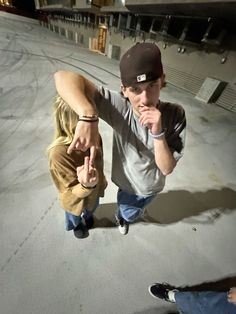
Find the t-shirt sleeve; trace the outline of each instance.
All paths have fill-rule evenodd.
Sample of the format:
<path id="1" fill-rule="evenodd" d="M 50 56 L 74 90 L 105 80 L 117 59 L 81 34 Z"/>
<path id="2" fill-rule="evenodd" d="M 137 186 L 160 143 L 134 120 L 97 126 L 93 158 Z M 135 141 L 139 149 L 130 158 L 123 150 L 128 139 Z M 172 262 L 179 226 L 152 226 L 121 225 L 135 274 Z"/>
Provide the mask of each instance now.
<path id="1" fill-rule="evenodd" d="M 167 114 L 166 116 L 168 120 L 169 121 L 165 124 L 167 125 L 166 132 L 166 139 L 175 159 L 178 160 L 183 156 L 184 149 L 185 145 L 186 129 L 186 120 L 185 113 L 184 109 L 180 106 L 175 104 Z"/>
<path id="2" fill-rule="evenodd" d="M 112 91 L 108 89 L 103 87 L 99 87 L 96 94 L 95 95 L 95 102 L 98 112 L 100 118 L 107 122 L 110 126 L 114 126 L 114 124 L 122 119 L 123 119 L 123 114 L 127 109 L 127 101 L 125 97 L 119 92 L 115 91 Z"/>

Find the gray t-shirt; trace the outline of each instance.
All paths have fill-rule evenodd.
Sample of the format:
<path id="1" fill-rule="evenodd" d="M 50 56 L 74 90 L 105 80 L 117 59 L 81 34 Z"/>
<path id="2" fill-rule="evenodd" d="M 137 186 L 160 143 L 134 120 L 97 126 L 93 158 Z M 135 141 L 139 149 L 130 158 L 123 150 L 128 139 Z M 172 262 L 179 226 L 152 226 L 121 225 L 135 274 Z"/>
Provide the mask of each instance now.
<path id="1" fill-rule="evenodd" d="M 158 193 L 164 188 L 165 181 L 165 177 L 158 168 L 155 162 L 153 137 L 152 139 L 147 128 L 140 125 L 138 118 L 134 113 L 131 105 L 128 99 L 124 97 L 121 93 L 109 90 L 105 88 L 100 87 L 95 98 L 95 102 L 99 113 L 99 117 L 108 123 L 113 129 L 112 177 L 112 181 L 121 189 L 132 194 L 148 196 Z M 165 130 L 165 134 L 168 145 L 173 153 L 177 161 L 182 155 L 184 144 L 186 120 L 183 108 L 175 104 L 166 103 L 160 102 L 158 109 L 162 112 L 162 125 Z"/>

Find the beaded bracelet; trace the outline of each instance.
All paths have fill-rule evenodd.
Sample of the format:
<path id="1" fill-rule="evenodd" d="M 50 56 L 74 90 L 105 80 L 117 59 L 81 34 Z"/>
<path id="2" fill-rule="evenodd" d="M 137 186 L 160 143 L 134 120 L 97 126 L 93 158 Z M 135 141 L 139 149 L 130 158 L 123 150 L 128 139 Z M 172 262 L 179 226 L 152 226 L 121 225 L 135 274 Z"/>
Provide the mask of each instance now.
<path id="1" fill-rule="evenodd" d="M 162 139 L 164 137 L 165 133 L 164 129 L 163 131 L 162 129 L 161 133 L 157 134 L 152 134 L 150 130 L 149 133 L 150 134 L 152 138 L 157 139 Z"/>

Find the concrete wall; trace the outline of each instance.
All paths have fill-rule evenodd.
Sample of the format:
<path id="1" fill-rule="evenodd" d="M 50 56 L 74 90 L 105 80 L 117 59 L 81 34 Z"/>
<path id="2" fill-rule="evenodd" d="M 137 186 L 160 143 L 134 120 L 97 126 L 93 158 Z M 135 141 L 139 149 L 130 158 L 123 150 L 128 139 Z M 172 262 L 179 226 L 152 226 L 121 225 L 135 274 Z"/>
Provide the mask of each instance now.
<path id="1" fill-rule="evenodd" d="M 182 46 L 186 49 L 184 53 L 179 53 L 178 50 L 179 44 L 175 43 L 171 43 L 158 37 L 154 40 L 150 39 L 148 35 L 146 36 L 145 42 L 156 42 L 162 53 L 163 64 L 178 71 L 183 71 L 189 74 L 200 78 L 204 78 L 208 76 L 212 76 L 216 78 L 230 82 L 235 80 L 236 56 L 236 50 L 230 49 L 218 52 L 201 50 L 199 48 L 192 46 Z M 136 42 L 144 40 L 143 39 L 142 35 L 135 38 L 129 37 L 126 33 L 116 32 L 113 28 L 109 35 L 108 40 L 110 44 L 119 45 L 121 48 L 121 55 L 131 46 Z M 227 57 L 226 63 L 222 64 L 221 60 L 223 57 Z M 235 38 L 231 38 L 231 42 L 235 42 Z M 164 44 L 166 44 L 166 48 L 164 49 Z"/>
<path id="2" fill-rule="evenodd" d="M 64 34 L 64 29 L 65 31 L 65 36 L 70 39 L 70 33 L 71 31 L 74 35 L 73 36 L 73 40 L 84 47 L 89 47 L 89 38 L 94 38 L 98 36 L 98 29 L 93 27 L 90 25 L 86 26 L 82 24 L 74 22 L 60 20 L 54 19 L 50 19 L 49 24 L 53 27 L 49 28 L 55 30 L 55 26 L 59 28 L 59 34 Z"/>
<path id="3" fill-rule="evenodd" d="M 132 37 L 129 32 L 120 31 L 114 28 L 110 28 L 107 33 L 106 48 L 105 54 L 107 55 L 113 45 L 120 48 L 120 56 L 122 56 L 124 52 L 136 42 L 141 42 L 144 40 L 147 42 L 153 42 L 157 43 L 162 53 L 162 58 L 167 82 L 184 89 L 195 95 L 197 94 L 205 79 L 208 77 L 214 78 L 228 83 L 227 92 L 227 97 L 224 97 L 224 90 L 223 93 L 223 101 L 219 100 L 219 105 L 231 110 L 236 111 L 236 105 L 235 101 L 236 97 L 236 50 L 232 43 L 236 42 L 234 37 L 227 40 L 231 43 L 231 48 L 215 51 L 207 51 L 202 49 L 198 46 L 181 46 L 185 48 L 185 53 L 178 52 L 179 44 L 165 40 L 163 38 L 156 36 L 155 40 L 150 39 L 150 34 L 142 34 L 136 37 Z M 80 25 L 70 22 L 66 22 L 59 20 L 51 20 L 50 23 L 53 27 L 57 26 L 61 29 L 65 29 L 72 32 L 77 33 L 80 39 L 78 43 L 84 47 L 89 48 L 89 38 L 96 38 L 98 35 L 98 29 L 80 24 Z M 221 61 L 224 56 L 227 62 L 223 63 Z M 65 35 L 68 37 L 68 31 Z"/>

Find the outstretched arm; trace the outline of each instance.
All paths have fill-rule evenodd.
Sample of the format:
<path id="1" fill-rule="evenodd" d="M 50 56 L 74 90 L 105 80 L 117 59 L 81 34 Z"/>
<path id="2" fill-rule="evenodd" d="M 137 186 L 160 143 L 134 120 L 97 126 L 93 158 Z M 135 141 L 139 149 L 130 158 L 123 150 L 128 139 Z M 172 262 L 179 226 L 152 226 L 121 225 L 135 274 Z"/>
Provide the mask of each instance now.
<path id="1" fill-rule="evenodd" d="M 93 100 L 94 96 L 96 92 L 96 88 L 94 84 L 81 75 L 77 73 L 68 71 L 59 71 L 54 74 L 56 88 L 59 94 L 65 102 L 69 104 L 70 106 L 79 116 L 84 115 L 92 115 L 97 113 Z M 89 95 L 89 99 L 87 96 L 85 95 Z"/>
<path id="2" fill-rule="evenodd" d="M 54 74 L 55 83 L 57 91 L 66 103 L 78 114 L 79 118 L 96 116 L 97 114 L 96 107 L 94 103 L 94 99 L 96 92 L 96 88 L 94 84 L 81 75 L 77 73 L 66 71 L 59 71 Z M 95 148 L 98 142 L 99 135 L 98 130 L 98 122 L 79 121 L 76 128 L 74 137 L 72 142 L 68 149 L 68 154 L 74 149 L 79 149 L 83 151 L 88 150 L 86 149 L 91 148 L 91 163 L 93 163 L 94 159 Z"/>

